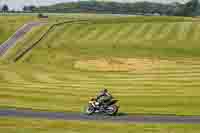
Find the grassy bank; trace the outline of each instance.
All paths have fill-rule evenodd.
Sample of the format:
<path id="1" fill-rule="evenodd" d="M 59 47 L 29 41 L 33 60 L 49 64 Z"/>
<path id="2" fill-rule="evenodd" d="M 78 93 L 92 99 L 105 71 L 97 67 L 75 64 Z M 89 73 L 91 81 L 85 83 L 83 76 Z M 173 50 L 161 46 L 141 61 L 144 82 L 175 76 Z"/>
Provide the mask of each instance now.
<path id="1" fill-rule="evenodd" d="M 0 129 L 2 132 L 11 133 L 19 133 L 26 132 L 33 133 L 37 132 L 42 133 L 53 133 L 57 132 L 62 133 L 93 133 L 93 132 L 97 133 L 101 133 L 103 129 L 105 133 L 115 132 L 116 133 L 126 132 L 125 133 L 133 132 L 146 133 L 154 132 L 155 133 L 190 133 L 199 132 L 200 130 L 199 126 L 190 124 L 189 125 L 177 124 L 179 125 L 173 124 L 136 124 L 118 123 L 98 122 L 89 122 L 69 121 L 54 121 L 48 120 L 30 119 L 26 119 L 6 118 L 1 118 L 0 121 Z"/>
<path id="2" fill-rule="evenodd" d="M 102 88 L 108 88 L 116 98 L 120 100 L 121 112 L 137 114 L 166 114 L 189 115 L 200 115 L 199 99 L 200 75 L 199 47 L 200 26 L 198 22 L 193 20 L 183 18 L 151 17 L 127 17 L 125 18 L 114 18 L 110 19 L 92 18 L 89 22 L 68 24 L 57 27 L 29 53 L 21 60 L 17 64 L 13 63 L 9 64 L 2 64 L 0 71 L 0 91 L 0 107 L 8 107 L 29 108 L 41 110 L 58 111 L 66 111 L 80 112 L 90 98 L 94 96 Z M 18 44 L 23 46 L 32 40 L 38 37 L 42 30 L 39 28 L 28 35 L 22 40 Z M 13 58 L 8 58 L 10 63 Z M 11 57 L 16 56 L 13 53 Z"/>
<path id="3" fill-rule="evenodd" d="M 32 21 L 37 19 L 36 16 L 22 16 L 18 15 L 14 16 L 1 16 L 0 14 L 0 44 L 7 40 L 19 27 L 23 26 L 23 24 L 28 23 L 26 22 Z"/>

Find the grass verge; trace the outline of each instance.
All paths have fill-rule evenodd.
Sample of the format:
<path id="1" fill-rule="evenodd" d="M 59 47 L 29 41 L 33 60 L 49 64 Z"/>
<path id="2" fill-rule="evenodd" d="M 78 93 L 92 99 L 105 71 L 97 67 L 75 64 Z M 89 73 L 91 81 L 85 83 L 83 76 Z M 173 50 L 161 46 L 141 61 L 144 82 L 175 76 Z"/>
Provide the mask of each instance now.
<path id="1" fill-rule="evenodd" d="M 182 124 L 138 124 L 118 123 L 98 122 L 91 122 L 71 121 L 64 121 L 50 120 L 30 119 L 26 119 L 6 118 L 0 118 L 0 129 L 2 132 L 9 133 L 20 133 L 24 132 L 35 133 L 35 132 L 40 133 L 53 133 L 57 132 L 62 133 L 102 133 L 102 131 L 105 133 L 109 133 L 113 132 L 118 133 L 124 132 L 127 133 L 131 132 L 146 133 L 151 133 L 149 132 L 158 133 L 196 133 L 200 131 L 200 129 L 199 125 L 195 125 L 190 124 L 186 125 Z"/>

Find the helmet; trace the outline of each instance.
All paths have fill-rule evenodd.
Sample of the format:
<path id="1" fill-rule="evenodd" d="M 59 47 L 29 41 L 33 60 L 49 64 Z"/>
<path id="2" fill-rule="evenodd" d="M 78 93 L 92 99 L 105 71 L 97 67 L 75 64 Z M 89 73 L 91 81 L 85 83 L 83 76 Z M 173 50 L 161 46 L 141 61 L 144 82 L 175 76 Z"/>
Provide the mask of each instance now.
<path id="1" fill-rule="evenodd" d="M 103 89 L 103 92 L 108 92 L 108 90 L 107 89 Z"/>
<path id="2" fill-rule="evenodd" d="M 91 98 L 91 101 L 96 101 L 96 98 Z"/>

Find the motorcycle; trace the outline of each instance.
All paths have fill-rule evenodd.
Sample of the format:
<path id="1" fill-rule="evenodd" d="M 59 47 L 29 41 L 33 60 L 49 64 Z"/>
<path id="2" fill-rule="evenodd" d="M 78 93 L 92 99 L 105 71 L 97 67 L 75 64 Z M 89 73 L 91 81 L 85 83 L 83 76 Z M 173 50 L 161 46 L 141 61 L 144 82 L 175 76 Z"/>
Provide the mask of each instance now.
<path id="1" fill-rule="evenodd" d="M 88 105 L 86 109 L 86 113 L 87 115 L 91 115 L 95 113 L 103 113 L 107 115 L 116 115 L 118 111 L 119 108 L 120 107 L 115 104 L 119 101 L 115 99 L 113 99 L 107 103 L 106 103 L 107 105 L 106 106 L 102 105 L 98 105 L 100 104 L 95 100 L 97 99 L 92 98 L 88 103 Z"/>

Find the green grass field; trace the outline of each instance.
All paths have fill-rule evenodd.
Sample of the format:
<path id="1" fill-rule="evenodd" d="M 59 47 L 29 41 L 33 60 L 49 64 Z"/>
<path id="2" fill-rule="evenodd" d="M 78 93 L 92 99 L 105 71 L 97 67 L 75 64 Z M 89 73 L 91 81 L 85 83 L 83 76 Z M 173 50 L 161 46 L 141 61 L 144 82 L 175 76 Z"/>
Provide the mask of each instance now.
<path id="1" fill-rule="evenodd" d="M 49 28 L 51 24 L 59 21 L 75 19 L 83 19 L 85 15 L 66 15 L 49 18 L 50 24 L 35 28 L 29 33 L 12 48 L 0 62 L 0 108 L 26 108 L 36 110 L 61 111 L 68 112 L 82 112 L 84 107 L 89 99 L 95 95 L 101 88 L 105 87 L 109 89 L 116 98 L 120 100 L 120 112 L 132 114 L 151 115 L 171 114 L 182 115 L 200 115 L 200 101 L 199 97 L 200 77 L 199 45 L 200 27 L 198 21 L 190 18 L 162 17 L 112 17 L 108 18 L 91 15 L 86 15 L 89 22 L 69 24 L 55 27 L 46 38 L 39 43 L 35 48 L 16 63 L 12 61 L 16 57 L 17 53 L 33 43 Z M 114 132 L 133 132 L 148 133 L 152 132 L 159 133 L 195 133 L 200 131 L 199 126 L 190 124 L 131 124 L 125 123 L 91 122 L 67 121 L 9 118 L 0 118 L 0 131 L 8 133 L 19 133 L 26 132 L 33 133 L 37 132 L 42 133 L 53 133 L 57 132 L 62 133 L 66 132 L 69 133 L 99 133 L 103 130 L 105 133 Z M 5 36 L 9 36 L 7 32 L 3 32 Z M 9 34 L 15 31 L 13 27 Z M 20 17 L 18 21 L 23 24 Z M 2 40 L 6 40 L 6 38 L 1 37 Z"/>
<path id="2" fill-rule="evenodd" d="M 200 130 L 200 128 L 198 124 L 190 124 L 186 125 L 182 124 L 137 124 L 119 123 L 99 122 L 90 122 L 70 121 L 62 121 L 48 120 L 30 119 L 26 119 L 6 118 L 1 118 L 0 121 L 0 129 L 2 132 L 9 133 L 22 133 L 26 132 L 31 133 L 58 133 L 56 132 L 63 133 L 102 133 L 102 131 L 105 133 L 110 133 L 112 132 L 119 133 L 123 132 L 128 133 L 132 132 L 143 133 L 194 133 L 198 133 Z"/>
<path id="3" fill-rule="evenodd" d="M 0 44 L 7 40 L 16 30 L 24 24 L 32 20 L 36 20 L 38 19 L 34 16 L 22 16 L 18 15 L 12 16 L 6 16 L 8 15 L 2 16 L 0 14 Z"/>
<path id="4" fill-rule="evenodd" d="M 54 111 L 80 112 L 87 103 L 88 100 L 95 95 L 100 89 L 105 87 L 109 89 L 116 98 L 120 100 L 121 112 L 133 114 L 165 114 L 188 115 L 200 115 L 200 101 L 199 97 L 200 77 L 199 45 L 200 27 L 199 22 L 190 18 L 162 17 L 125 17 L 123 18 L 115 18 L 109 19 L 94 18 L 87 22 L 68 24 L 54 28 L 47 37 L 43 40 L 29 53 L 21 60 L 16 63 L 10 63 L 15 56 L 19 48 L 13 49 L 7 56 L 7 63 L 2 63 L 0 71 L 0 80 L 1 84 L 0 89 L 0 107 L 10 107 L 25 108 Z M 18 44 L 22 46 L 24 44 L 29 45 L 32 41 L 37 39 L 48 27 L 42 26 L 30 33 L 22 40 Z"/>

